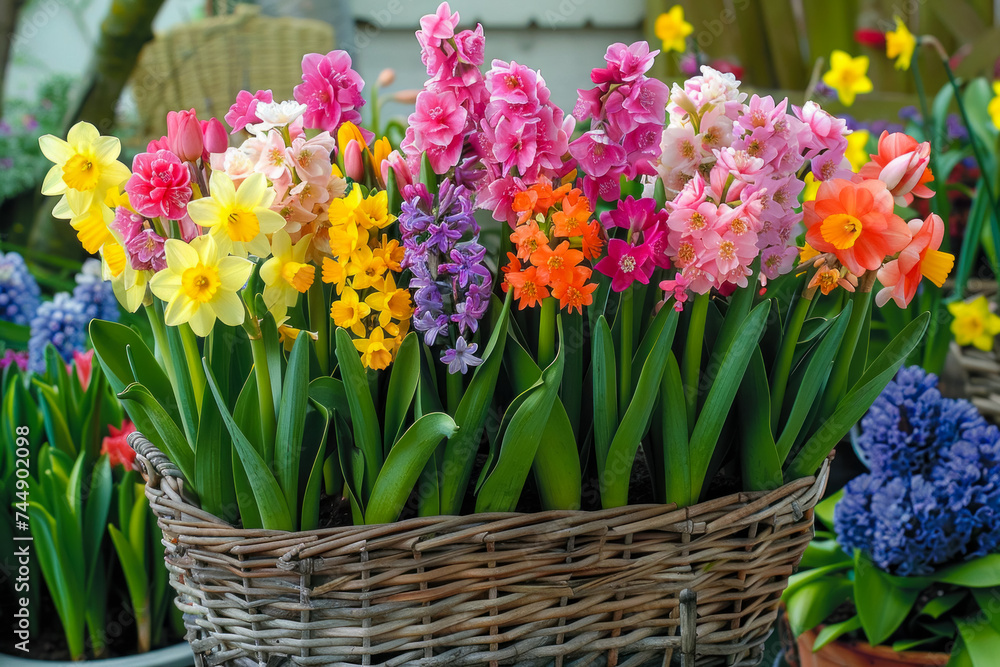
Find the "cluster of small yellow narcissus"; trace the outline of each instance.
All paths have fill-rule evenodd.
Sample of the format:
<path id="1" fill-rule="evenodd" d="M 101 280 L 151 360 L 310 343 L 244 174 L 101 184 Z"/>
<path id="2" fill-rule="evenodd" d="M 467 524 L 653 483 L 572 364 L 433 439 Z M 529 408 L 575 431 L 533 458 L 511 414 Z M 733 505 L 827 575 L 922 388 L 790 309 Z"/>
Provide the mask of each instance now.
<path id="1" fill-rule="evenodd" d="M 333 285 L 336 295 L 329 312 L 336 325 L 351 330 L 356 337 L 354 344 L 361 353 L 364 366 L 381 370 L 389 365 L 397 348 L 408 331 L 412 308 L 409 290 L 397 287 L 394 276 L 400 272 L 405 249 L 397 241 L 381 231 L 396 220 L 389 212 L 386 191 L 373 191 L 364 196 L 362 186 L 356 184 L 344 198 L 332 201 L 329 211 L 330 227 L 328 231 L 331 257 L 324 257 L 322 264 L 322 281 Z"/>

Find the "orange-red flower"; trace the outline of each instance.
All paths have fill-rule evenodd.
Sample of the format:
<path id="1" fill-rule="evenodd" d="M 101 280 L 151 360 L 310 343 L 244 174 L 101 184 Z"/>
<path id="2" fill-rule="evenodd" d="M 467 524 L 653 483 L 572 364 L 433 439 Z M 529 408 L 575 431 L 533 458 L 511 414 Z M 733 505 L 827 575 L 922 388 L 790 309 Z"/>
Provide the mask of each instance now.
<path id="1" fill-rule="evenodd" d="M 537 274 L 537 268 L 532 266 L 521 272 L 507 272 L 507 280 L 514 290 L 514 296 L 519 302 L 519 310 L 534 306 L 549 295 L 549 291 Z"/>
<path id="2" fill-rule="evenodd" d="M 570 280 L 573 268 L 577 266 L 584 258 L 584 254 L 578 250 L 571 249 L 568 241 L 563 241 L 553 250 L 547 245 L 540 246 L 530 257 L 531 263 L 536 267 L 539 279 L 547 285 Z"/>
<path id="3" fill-rule="evenodd" d="M 871 160 L 862 167 L 859 173 L 864 179 L 877 179 L 883 181 L 899 205 L 909 205 L 914 197 L 929 198 L 935 194 L 924 184 L 933 181 L 933 175 L 929 167 L 930 157 L 930 142 L 919 143 L 912 137 L 903 133 L 889 133 L 885 130 L 878 140 L 878 153 L 871 156 Z"/>
<path id="4" fill-rule="evenodd" d="M 894 204 L 893 197 L 883 182 L 876 180 L 850 181 L 842 179 L 832 179 L 823 183 L 818 190 L 816 200 L 804 203 L 807 242 L 818 251 L 832 253 L 853 274 L 859 276 L 867 270 L 878 270 L 885 259 L 901 251 L 911 240 L 910 228 L 893 212 Z"/>
<path id="5" fill-rule="evenodd" d="M 522 260 L 528 260 L 532 254 L 540 247 L 548 244 L 548 237 L 540 230 L 537 221 L 531 220 L 524 224 L 520 224 L 511 235 L 511 240 L 517 247 L 517 257 Z"/>
<path id="6" fill-rule="evenodd" d="M 582 236 L 586 232 L 586 228 L 592 214 L 589 201 L 586 197 L 582 195 L 580 190 L 575 189 L 567 193 L 562 200 L 562 210 L 554 213 L 552 219 L 555 226 L 554 230 L 555 236 L 568 237 Z"/>
<path id="7" fill-rule="evenodd" d="M 586 282 L 592 274 L 591 268 L 575 266 L 568 279 L 560 282 L 552 288 L 552 295 L 560 300 L 560 307 L 566 309 L 571 312 L 574 308 L 582 314 L 582 306 L 590 305 L 593 301 L 592 293 L 596 290 L 598 284 Z"/>
<path id="8" fill-rule="evenodd" d="M 604 245 L 604 241 L 602 237 L 602 228 L 600 223 L 595 220 L 588 225 L 581 238 L 582 248 L 585 257 L 590 260 L 594 260 L 600 255 Z"/>
<path id="9" fill-rule="evenodd" d="M 503 292 L 506 293 L 510 287 L 510 283 L 507 279 L 508 274 L 513 273 L 518 273 L 522 270 L 520 261 L 515 254 L 507 252 L 508 262 L 509 263 L 501 268 L 503 275 L 503 281 L 501 287 Z"/>
<path id="10" fill-rule="evenodd" d="M 517 193 L 512 204 L 512 209 L 519 214 L 518 222 L 522 224 L 532 217 L 537 214 L 547 215 L 549 211 L 559 200 L 563 196 L 570 191 L 571 186 L 567 184 L 562 185 L 558 188 L 553 189 L 551 180 L 541 175 L 538 182 L 530 186 L 527 190 Z"/>
<path id="11" fill-rule="evenodd" d="M 913 235 L 911 242 L 900 252 L 898 257 L 886 263 L 878 272 L 878 278 L 884 287 L 876 296 L 876 302 L 880 307 L 892 298 L 900 308 L 905 308 L 915 295 L 921 279 L 925 277 L 940 288 L 955 264 L 955 257 L 951 254 L 939 250 L 944 235 L 944 223 L 938 215 L 931 214 L 924 220 L 913 220 L 908 223 Z"/>

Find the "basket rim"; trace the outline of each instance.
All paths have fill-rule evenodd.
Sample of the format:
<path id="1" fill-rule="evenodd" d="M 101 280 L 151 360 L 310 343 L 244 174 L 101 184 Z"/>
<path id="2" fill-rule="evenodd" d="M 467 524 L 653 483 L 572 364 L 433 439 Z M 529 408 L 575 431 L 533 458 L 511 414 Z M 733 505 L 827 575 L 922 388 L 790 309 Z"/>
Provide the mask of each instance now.
<path id="1" fill-rule="evenodd" d="M 134 466 L 141 474 L 147 487 L 162 488 L 165 483 L 172 488 L 170 504 L 190 516 L 189 522 L 211 526 L 233 539 L 269 541 L 272 545 L 275 537 L 284 536 L 299 543 L 307 536 L 319 540 L 335 536 L 348 538 L 357 532 L 358 539 L 369 540 L 380 535 L 388 536 L 401 530 L 432 529 L 438 534 L 445 529 L 452 538 L 457 531 L 468 532 L 488 524 L 493 535 L 502 526 L 512 530 L 539 522 L 587 518 L 596 523 L 606 523 L 611 519 L 619 519 L 607 529 L 616 532 L 626 526 L 654 519 L 657 527 L 687 525 L 686 533 L 700 534 L 727 526 L 750 524 L 758 520 L 757 516 L 785 498 L 810 494 L 814 490 L 825 489 L 835 451 L 831 451 L 816 474 L 787 482 L 776 489 L 768 491 L 741 491 L 680 508 L 674 504 L 644 503 L 592 510 L 540 510 L 536 512 L 496 512 L 414 517 L 383 524 L 351 524 L 328 526 L 305 531 L 237 527 L 197 506 L 183 488 L 187 481 L 179 470 L 161 450 L 137 430 L 127 436 L 127 442 L 136 454 Z M 722 518 L 710 522 L 696 520 L 699 515 L 727 510 Z M 302 546 L 311 550 L 316 542 Z M 812 510 L 810 505 L 801 511 Z"/>

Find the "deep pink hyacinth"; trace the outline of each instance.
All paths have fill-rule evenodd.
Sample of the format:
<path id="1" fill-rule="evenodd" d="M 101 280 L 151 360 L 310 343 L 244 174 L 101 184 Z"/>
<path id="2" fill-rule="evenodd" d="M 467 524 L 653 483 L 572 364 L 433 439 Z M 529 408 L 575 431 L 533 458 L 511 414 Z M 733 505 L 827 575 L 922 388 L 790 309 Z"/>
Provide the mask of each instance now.
<path id="1" fill-rule="evenodd" d="M 272 90 L 259 90 L 252 95 L 247 91 L 243 90 L 238 93 L 235 103 L 231 106 L 229 112 L 223 117 L 232 129 L 233 134 L 245 128 L 247 124 L 258 124 L 261 120 L 256 114 L 257 105 L 261 102 L 273 103 Z"/>
<path id="2" fill-rule="evenodd" d="M 435 14 L 426 15 L 420 19 L 421 31 L 423 35 L 431 40 L 437 40 L 438 45 L 442 41 L 452 38 L 455 34 L 455 29 L 459 22 L 459 16 L 458 12 L 452 13 L 448 3 L 446 2 L 440 4 Z"/>
<path id="3" fill-rule="evenodd" d="M 611 288 L 617 292 L 623 291 L 637 281 L 644 284 L 648 284 L 654 265 L 649 253 L 648 247 L 644 245 L 632 245 L 620 239 L 609 239 L 607 249 L 607 255 L 598 262 L 595 269 L 612 278 Z"/>
<path id="4" fill-rule="evenodd" d="M 154 153 L 140 153 L 134 158 L 132 168 L 133 173 L 127 182 L 125 188 L 134 209 L 142 215 L 150 218 L 157 217 L 177 221 L 186 215 L 186 207 L 191 198 L 190 173 L 186 165 L 171 151 L 161 150 Z"/>
<path id="5" fill-rule="evenodd" d="M 461 137 L 464 133 L 468 113 L 466 109 L 460 106 L 454 93 L 448 90 L 437 92 L 430 90 L 424 90 L 418 95 L 414 113 L 409 116 L 409 125 L 414 128 L 415 138 L 421 145 L 432 144 L 439 146 L 448 146 L 453 142 L 456 136 Z"/>
<path id="6" fill-rule="evenodd" d="M 303 119 L 307 127 L 328 131 L 334 135 L 342 123 L 349 121 L 361 126 L 361 115 L 359 110 L 365 103 L 362 93 L 364 82 L 358 73 L 352 69 L 351 57 L 344 50 L 334 50 L 325 55 L 307 53 L 302 60 L 302 83 L 295 87 L 293 93 L 296 101 L 307 106 Z M 370 143 L 373 136 L 371 132 L 361 129 L 365 140 Z"/>
<path id="7" fill-rule="evenodd" d="M 591 73 L 591 81 L 598 85 L 610 82 L 615 83 L 630 82 L 640 78 L 652 65 L 659 50 L 650 51 L 648 43 L 642 41 L 627 45 L 623 43 L 616 43 L 609 46 L 606 51 L 605 59 L 607 64 L 607 68 L 594 68 Z"/>
<path id="8" fill-rule="evenodd" d="M 587 175 L 595 177 L 603 176 L 613 169 L 622 167 L 627 156 L 623 147 L 611 141 L 605 132 L 597 130 L 584 133 L 581 137 L 569 145 L 569 153 L 576 159 Z"/>

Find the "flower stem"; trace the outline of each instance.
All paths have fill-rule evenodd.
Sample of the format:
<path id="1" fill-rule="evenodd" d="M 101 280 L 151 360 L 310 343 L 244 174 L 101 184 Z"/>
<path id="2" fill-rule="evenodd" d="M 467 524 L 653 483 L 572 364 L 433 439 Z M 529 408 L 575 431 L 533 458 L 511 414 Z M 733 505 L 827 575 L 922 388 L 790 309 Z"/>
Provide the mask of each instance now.
<path id="1" fill-rule="evenodd" d="M 771 424 L 773 429 L 780 418 L 783 401 L 794 357 L 794 353 L 802 328 L 816 291 L 815 287 L 811 288 L 807 287 L 800 296 L 788 321 L 772 374 L 771 407 Z"/>
<path id="2" fill-rule="evenodd" d="M 821 418 L 825 419 L 831 415 L 847 390 L 851 367 L 854 355 L 866 317 L 871 306 L 874 277 L 873 272 L 868 271 L 864 276 L 858 290 L 852 295 L 853 307 L 849 323 L 839 350 L 836 359 L 823 399 L 820 412 Z"/>
<path id="3" fill-rule="evenodd" d="M 273 456 L 276 427 L 276 420 L 271 383 L 270 373 L 267 361 L 267 356 L 264 341 L 262 337 L 250 339 L 256 384 L 258 392 L 258 403 L 261 416 L 262 435 L 264 439 L 265 461 L 268 465 Z"/>
<path id="4" fill-rule="evenodd" d="M 178 329 L 193 390 L 198 411 L 201 415 L 202 404 L 206 382 L 206 378 L 201 359 L 202 355 L 198 345 L 197 338 L 188 324 L 183 324 Z"/>
<path id="5" fill-rule="evenodd" d="M 461 373 L 451 373 L 446 370 L 446 398 L 448 410 L 448 414 L 453 416 L 456 415 L 462 396 L 464 388 L 463 385 L 463 377 Z"/>
<path id="6" fill-rule="evenodd" d="M 708 307 L 710 294 L 699 294 L 694 300 L 685 343 L 685 351 L 682 366 L 682 375 L 687 411 L 687 421 L 689 432 L 693 432 L 699 395 L 700 369 Z"/>
<path id="7" fill-rule="evenodd" d="M 539 368 L 544 369 L 551 364 L 555 357 L 556 317 L 556 310 L 557 302 L 555 298 L 550 296 L 543 299 L 540 317 L 538 339 L 538 362 Z"/>
<path id="8" fill-rule="evenodd" d="M 632 389 L 633 324 L 634 319 L 633 310 L 634 294 L 631 286 L 621 293 L 619 313 L 620 327 L 619 392 L 619 415 L 623 417 L 631 401 Z"/>
<path id="9" fill-rule="evenodd" d="M 176 379 L 174 375 L 171 355 L 167 341 L 162 302 L 154 298 L 152 304 L 145 306 L 148 320 L 150 324 L 154 339 L 155 355 L 173 387 L 177 387 Z"/>
<path id="10" fill-rule="evenodd" d="M 932 171 L 936 176 L 940 173 L 936 166 L 937 146 L 940 143 L 935 136 L 930 111 L 922 76 L 919 67 L 919 57 L 913 59 L 911 68 L 921 109 L 922 122 L 925 139 L 930 142 L 931 148 L 930 156 Z M 930 202 L 932 212 L 940 216 L 940 203 L 939 198 L 943 193 L 943 187 L 935 188 L 935 193 Z M 944 244 L 949 244 L 949 235 L 945 233 Z M 946 226 L 949 221 L 945 220 Z"/>
<path id="11" fill-rule="evenodd" d="M 317 334 L 315 349 L 322 375 L 330 375 L 329 342 L 329 311 L 327 307 L 322 281 L 314 281 L 308 291 L 308 305 L 310 326 Z"/>

